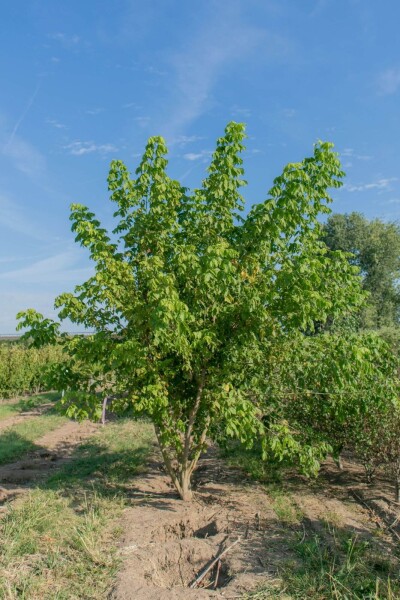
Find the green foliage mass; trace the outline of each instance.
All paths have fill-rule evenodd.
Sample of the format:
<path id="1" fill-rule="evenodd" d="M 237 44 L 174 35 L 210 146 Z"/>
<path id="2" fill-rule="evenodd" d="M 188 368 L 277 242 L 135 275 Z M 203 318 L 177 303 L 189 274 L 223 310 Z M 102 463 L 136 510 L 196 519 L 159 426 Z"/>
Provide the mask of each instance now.
<path id="1" fill-rule="evenodd" d="M 61 364 L 63 355 L 60 347 L 50 346 L 45 346 L 41 348 L 29 348 L 21 344 L 0 344 L 0 398 L 7 398 L 29 393 L 36 393 L 51 389 L 51 382 L 49 378 L 50 373 L 53 368 Z"/>
<path id="2" fill-rule="evenodd" d="M 363 288 L 369 292 L 368 303 L 361 316 L 361 327 L 376 328 L 398 326 L 400 314 L 400 294 L 398 284 L 400 276 L 400 226 L 394 223 L 385 223 L 378 219 L 370 221 L 359 213 L 354 212 L 349 214 L 335 214 L 330 216 L 322 230 L 322 239 L 331 250 L 341 250 L 352 254 L 349 258 L 350 263 L 359 267 L 363 278 Z"/>
<path id="3" fill-rule="evenodd" d="M 399 381 L 398 376 L 399 363 L 396 356 L 378 334 L 371 332 L 360 334 L 326 334 L 308 337 L 298 338 L 297 342 L 286 348 L 280 377 L 275 379 L 281 382 L 278 388 L 276 384 L 272 394 L 280 393 L 285 400 L 281 403 L 282 416 L 299 432 L 303 444 L 327 443 L 331 446 L 334 456 L 338 458 L 344 447 L 352 447 L 359 438 L 372 414 L 392 415 L 398 412 Z M 318 468 L 317 461 L 314 468 Z"/>
<path id="4" fill-rule="evenodd" d="M 241 189 L 245 185 L 241 154 L 244 149 L 244 125 L 232 122 L 226 127 L 224 136 L 219 138 L 203 186 L 191 192 L 167 175 L 167 151 L 163 138 L 150 138 L 134 178 L 121 161 L 113 161 L 107 181 L 115 207 L 116 228 L 109 234 L 88 208 L 79 204 L 72 205 L 71 219 L 77 242 L 87 248 L 95 266 L 95 274 L 71 293 L 62 294 L 56 301 L 60 317 L 95 331 L 91 336 L 58 336 L 58 326 L 31 309 L 19 315 L 21 327 L 29 327 L 28 337 L 37 345 L 52 341 L 62 345 L 70 360 L 57 373 L 59 388 L 71 390 L 65 401 L 69 413 L 82 417 L 100 413 L 101 398 L 108 397 L 115 412 L 131 407 L 136 415 L 145 415 L 153 421 L 168 472 L 182 498 L 190 498 L 190 478 L 208 436 L 238 438 L 248 447 L 264 429 L 262 421 L 274 353 L 300 331 L 313 332 L 315 323 L 359 310 L 363 297 L 356 269 L 341 251 L 329 252 L 321 239 L 318 216 L 329 211 L 329 188 L 339 188 L 343 173 L 331 143 L 316 143 L 313 154 L 301 162 L 288 164 L 274 181 L 267 197 L 244 217 Z M 288 430 L 285 444 L 299 449 Z M 276 445 L 274 452 L 283 452 L 283 446 Z M 280 403 L 275 400 L 270 411 Z"/>

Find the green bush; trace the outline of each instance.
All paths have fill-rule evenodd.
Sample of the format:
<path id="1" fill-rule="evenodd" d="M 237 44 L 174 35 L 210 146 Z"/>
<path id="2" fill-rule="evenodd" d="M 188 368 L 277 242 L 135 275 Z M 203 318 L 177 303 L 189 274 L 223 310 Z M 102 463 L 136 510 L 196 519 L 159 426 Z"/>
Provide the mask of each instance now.
<path id="1" fill-rule="evenodd" d="M 62 362 L 63 356 L 61 348 L 53 346 L 46 346 L 40 349 L 32 348 L 28 348 L 21 344 L 0 344 L 0 398 L 6 398 L 27 393 L 37 393 L 51 389 L 51 385 L 49 376 L 52 368 L 56 364 Z"/>

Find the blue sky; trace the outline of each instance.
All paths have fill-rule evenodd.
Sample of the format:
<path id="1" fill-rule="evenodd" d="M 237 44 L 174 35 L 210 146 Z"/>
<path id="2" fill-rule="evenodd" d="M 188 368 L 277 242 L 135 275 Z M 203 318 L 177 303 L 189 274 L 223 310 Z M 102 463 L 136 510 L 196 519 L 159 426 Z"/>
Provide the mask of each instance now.
<path id="1" fill-rule="evenodd" d="M 104 1 L 16 0 L 2 4 L 0 31 L 0 334 L 15 330 L 15 312 L 32 306 L 51 317 L 54 296 L 83 281 L 92 271 L 84 250 L 75 245 L 68 218 L 71 201 L 89 205 L 108 226 L 114 209 L 108 201 L 106 180 L 110 159 L 123 159 L 133 171 L 149 135 L 164 134 L 170 149 L 170 174 L 192 187 L 200 183 L 216 138 L 230 119 L 247 122 L 248 139 L 245 158 L 248 206 L 264 199 L 272 181 L 286 163 L 303 159 L 317 139 L 332 140 L 340 153 L 347 176 L 344 188 L 336 193 L 333 209 L 337 212 L 361 211 L 368 216 L 396 220 L 400 218 L 400 38 L 398 31 L 400 4 L 397 0 L 207 0 L 198 3 L 173 0 L 124 0 Z"/>

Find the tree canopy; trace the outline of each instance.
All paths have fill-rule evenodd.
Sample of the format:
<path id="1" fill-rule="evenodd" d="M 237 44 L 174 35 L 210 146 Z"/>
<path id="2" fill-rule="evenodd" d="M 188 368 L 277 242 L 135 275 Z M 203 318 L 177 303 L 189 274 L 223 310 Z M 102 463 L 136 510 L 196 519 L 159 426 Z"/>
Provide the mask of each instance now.
<path id="1" fill-rule="evenodd" d="M 369 221 L 359 213 L 354 212 L 349 214 L 335 214 L 330 216 L 322 230 L 322 239 L 331 250 L 340 250 L 351 253 L 350 263 L 359 267 L 363 280 L 363 288 L 369 292 L 369 301 L 361 316 L 361 326 L 376 328 L 399 325 L 400 311 L 400 294 L 398 283 L 400 276 L 400 227 L 394 223 L 385 223 L 378 219 Z"/>
<path id="2" fill-rule="evenodd" d="M 262 421 L 274 354 L 286 342 L 303 331 L 312 331 L 316 322 L 357 311 L 364 300 L 357 271 L 341 251 L 329 251 L 322 241 L 318 216 L 329 211 L 329 188 L 340 187 L 343 173 L 331 143 L 316 143 L 312 156 L 286 166 L 273 183 L 266 199 L 244 216 L 241 188 L 245 185 L 241 154 L 244 150 L 245 126 L 230 122 L 219 139 L 204 181 L 192 193 L 167 175 L 167 150 L 163 138 L 151 137 L 133 178 L 121 161 L 112 161 L 107 183 L 115 209 L 116 226 L 109 234 L 87 207 L 73 203 L 70 215 L 77 242 L 88 249 L 96 273 L 72 292 L 60 295 L 56 300 L 60 320 L 68 319 L 94 332 L 86 336 L 70 336 L 58 333 L 60 326 L 31 309 L 19 314 L 19 327 L 28 328 L 27 336 L 36 345 L 49 341 L 62 345 L 69 359 L 53 374 L 57 387 L 69 391 L 64 400 L 68 413 L 80 418 L 99 415 L 103 399 L 109 399 L 115 413 L 130 408 L 134 415 L 145 415 L 152 420 L 167 469 L 182 499 L 191 498 L 190 479 L 207 439 L 223 432 L 249 445 L 264 430 Z"/>

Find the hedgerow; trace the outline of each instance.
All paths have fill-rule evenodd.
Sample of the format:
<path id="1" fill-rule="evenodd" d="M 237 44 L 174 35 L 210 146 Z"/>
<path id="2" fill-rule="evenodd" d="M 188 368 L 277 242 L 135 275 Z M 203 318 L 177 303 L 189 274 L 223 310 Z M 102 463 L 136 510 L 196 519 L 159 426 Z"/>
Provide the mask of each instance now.
<path id="1" fill-rule="evenodd" d="M 29 348 L 24 345 L 19 343 L 9 344 L 0 344 L 0 398 L 7 398 L 19 395 L 31 393 L 37 393 L 51 389 L 51 385 L 50 374 L 54 366 L 62 362 L 63 358 L 63 354 L 61 348 L 57 346 L 45 346 L 41 348 Z"/>

